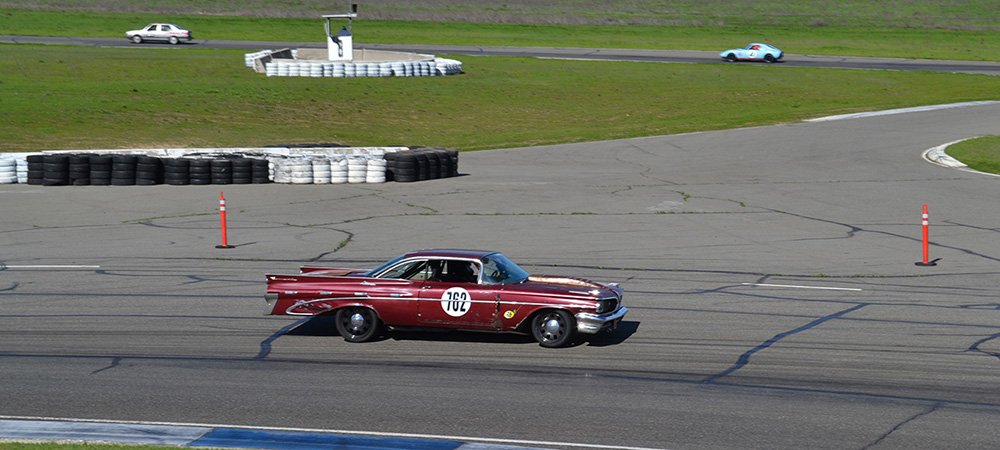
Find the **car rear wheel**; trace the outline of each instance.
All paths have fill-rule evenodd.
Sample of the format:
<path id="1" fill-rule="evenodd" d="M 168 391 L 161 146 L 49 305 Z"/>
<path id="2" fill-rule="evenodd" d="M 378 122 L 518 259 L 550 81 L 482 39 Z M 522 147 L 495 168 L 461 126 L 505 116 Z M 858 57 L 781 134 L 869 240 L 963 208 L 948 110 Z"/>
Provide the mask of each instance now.
<path id="1" fill-rule="evenodd" d="M 131 39 L 135 44 L 139 44 L 143 42 L 143 41 L 142 37 L 138 35 L 134 35 Z"/>
<path id="2" fill-rule="evenodd" d="M 179 39 L 177 37 L 173 36 L 172 35 L 169 39 L 169 43 L 173 45 L 177 45 L 179 43 Z"/>
<path id="3" fill-rule="evenodd" d="M 776 61 L 773 55 L 769 54 L 766 54 L 764 57 L 764 61 L 768 63 L 773 63 Z"/>
<path id="4" fill-rule="evenodd" d="M 337 311 L 335 318 L 336 327 L 338 332 L 349 342 L 363 342 L 371 339 L 375 334 L 379 327 L 379 319 L 373 310 L 363 307 L 347 307 Z"/>
<path id="5" fill-rule="evenodd" d="M 735 54 L 731 53 L 727 55 L 727 60 L 730 62 L 736 62 L 737 60 L 737 58 Z"/>
<path id="6" fill-rule="evenodd" d="M 531 328 L 533 337 L 538 341 L 541 346 L 552 348 L 565 346 L 572 342 L 575 335 L 575 321 L 573 317 L 569 312 L 562 310 L 545 311 L 535 316 L 532 321 Z"/>

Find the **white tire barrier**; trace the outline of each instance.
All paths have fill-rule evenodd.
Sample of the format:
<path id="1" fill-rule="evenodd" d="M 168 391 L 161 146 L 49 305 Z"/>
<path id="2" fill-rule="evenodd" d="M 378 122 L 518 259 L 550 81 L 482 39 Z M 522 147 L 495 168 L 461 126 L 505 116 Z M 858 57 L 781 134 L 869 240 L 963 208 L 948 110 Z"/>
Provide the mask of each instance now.
<path id="1" fill-rule="evenodd" d="M 297 50 L 292 50 L 293 59 L 281 58 L 273 58 L 271 50 L 245 54 L 245 60 L 247 67 L 254 68 L 256 60 L 262 58 L 267 61 L 263 66 L 268 77 L 331 77 L 335 78 L 350 77 L 411 77 L 456 75 L 462 73 L 462 63 L 456 60 L 443 58 L 421 61 L 400 61 L 373 63 L 359 62 L 355 63 L 351 62 L 346 63 L 340 62 L 297 60 Z"/>
<path id="2" fill-rule="evenodd" d="M 331 184 L 331 177 L 330 160 L 326 158 L 316 158 L 311 161 L 312 165 L 313 184 Z"/>
<path id="3" fill-rule="evenodd" d="M 331 184 L 343 184 L 348 182 L 348 169 L 346 156 L 338 156 L 330 159 L 331 175 Z"/>
<path id="4" fill-rule="evenodd" d="M 386 182 L 386 177 L 387 161 L 381 158 L 377 159 L 372 158 L 367 161 L 367 169 L 365 183 L 382 183 Z"/>
<path id="5" fill-rule="evenodd" d="M 18 182 L 17 169 L 17 161 L 13 158 L 2 158 L 0 161 L 0 184 L 12 184 Z"/>

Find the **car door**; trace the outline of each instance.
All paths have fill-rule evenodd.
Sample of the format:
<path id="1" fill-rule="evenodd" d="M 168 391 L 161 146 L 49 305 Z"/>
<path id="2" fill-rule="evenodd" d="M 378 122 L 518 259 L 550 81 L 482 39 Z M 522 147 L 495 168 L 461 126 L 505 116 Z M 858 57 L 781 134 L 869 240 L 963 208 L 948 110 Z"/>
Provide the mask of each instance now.
<path id="1" fill-rule="evenodd" d="M 454 259 L 456 260 L 433 260 L 429 262 L 429 274 L 419 290 L 418 319 L 421 324 L 427 326 L 478 329 L 496 329 L 499 325 L 496 320 L 498 285 L 479 285 L 479 274 L 482 268 L 478 261 Z"/>

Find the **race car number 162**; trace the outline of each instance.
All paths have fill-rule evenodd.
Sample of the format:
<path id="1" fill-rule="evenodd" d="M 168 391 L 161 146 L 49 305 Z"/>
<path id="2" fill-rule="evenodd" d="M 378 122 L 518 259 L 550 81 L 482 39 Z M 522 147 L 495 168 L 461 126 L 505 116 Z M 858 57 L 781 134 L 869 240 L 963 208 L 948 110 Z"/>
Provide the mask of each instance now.
<path id="1" fill-rule="evenodd" d="M 469 311 L 471 304 L 470 296 L 467 290 L 459 287 L 455 287 L 447 289 L 442 296 L 441 306 L 447 314 L 454 317 L 459 317 L 465 314 Z"/>

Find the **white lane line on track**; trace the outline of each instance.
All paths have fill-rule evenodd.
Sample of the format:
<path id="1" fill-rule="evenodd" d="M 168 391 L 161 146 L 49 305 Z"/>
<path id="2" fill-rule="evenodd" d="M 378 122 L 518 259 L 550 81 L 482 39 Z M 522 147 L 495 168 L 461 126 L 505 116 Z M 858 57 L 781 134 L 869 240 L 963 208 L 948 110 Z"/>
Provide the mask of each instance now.
<path id="1" fill-rule="evenodd" d="M 742 283 L 740 284 L 749 286 L 772 287 L 790 288 L 807 289 L 828 290 L 851 291 L 863 291 L 859 288 L 846 288 L 834 287 L 814 286 L 792 285 L 773 284 L 757 283 Z"/>
<path id="2" fill-rule="evenodd" d="M 13 269 L 51 269 L 84 268 L 99 268 L 102 266 L 96 265 L 6 265 L 0 264 L 0 268 Z"/>
<path id="3" fill-rule="evenodd" d="M 850 119 L 872 117 L 905 113 L 927 111 L 974 106 L 988 105 L 997 103 L 997 101 L 974 101 L 970 102 L 926 106 L 886 110 L 861 113 L 847 114 L 823 117 L 805 120 L 805 122 L 821 122 Z"/>
<path id="4" fill-rule="evenodd" d="M 0 415 L 0 419 L 9 420 L 23 420 L 52 421 L 80 423 L 117 424 L 186 427 L 211 428 L 224 428 L 250 430 L 315 433 L 345 434 L 349 435 L 442 440 L 513 445 L 538 445 L 572 447 L 611 450 L 665 450 L 653 448 L 594 444 L 508 439 L 486 438 L 478 437 L 405 433 L 387 433 L 368 431 L 275 427 L 261 427 L 233 425 L 147 421 L 130 421 L 68 418 Z"/>

